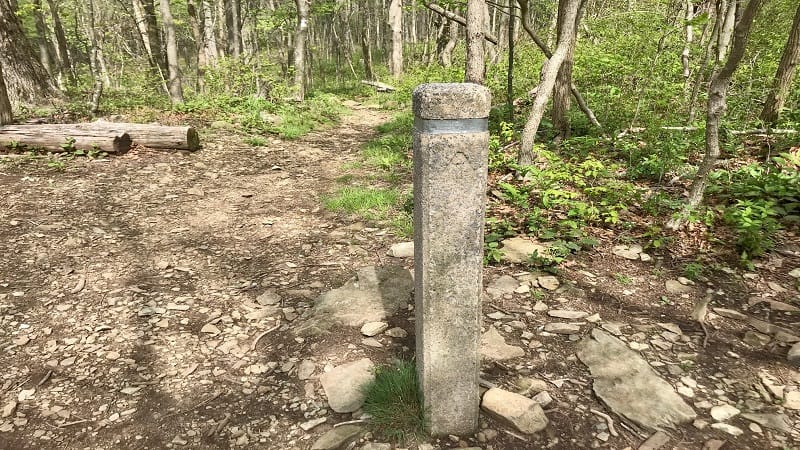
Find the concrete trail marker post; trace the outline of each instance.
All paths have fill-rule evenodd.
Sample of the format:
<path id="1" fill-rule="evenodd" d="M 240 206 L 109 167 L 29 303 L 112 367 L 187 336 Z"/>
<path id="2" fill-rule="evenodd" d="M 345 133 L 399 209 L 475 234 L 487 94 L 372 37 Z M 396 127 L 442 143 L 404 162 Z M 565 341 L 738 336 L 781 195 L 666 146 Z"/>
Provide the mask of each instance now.
<path id="1" fill-rule="evenodd" d="M 487 121 L 492 99 L 487 88 L 475 84 L 425 84 L 416 88 L 413 94 L 414 128 L 414 204 L 416 355 L 418 375 L 433 435 L 468 434 L 477 430 L 479 410 L 480 329 L 483 257 L 483 238 L 489 135 Z"/>

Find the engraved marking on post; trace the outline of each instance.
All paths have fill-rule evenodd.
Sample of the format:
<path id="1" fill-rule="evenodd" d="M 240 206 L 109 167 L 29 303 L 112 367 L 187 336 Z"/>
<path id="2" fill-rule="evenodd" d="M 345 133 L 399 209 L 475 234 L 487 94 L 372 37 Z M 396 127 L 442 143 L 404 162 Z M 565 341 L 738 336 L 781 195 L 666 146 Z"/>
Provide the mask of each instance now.
<path id="1" fill-rule="evenodd" d="M 458 119 L 429 119 L 415 118 L 414 127 L 417 132 L 429 134 L 443 134 L 466 133 L 480 133 L 488 131 L 488 118 Z"/>

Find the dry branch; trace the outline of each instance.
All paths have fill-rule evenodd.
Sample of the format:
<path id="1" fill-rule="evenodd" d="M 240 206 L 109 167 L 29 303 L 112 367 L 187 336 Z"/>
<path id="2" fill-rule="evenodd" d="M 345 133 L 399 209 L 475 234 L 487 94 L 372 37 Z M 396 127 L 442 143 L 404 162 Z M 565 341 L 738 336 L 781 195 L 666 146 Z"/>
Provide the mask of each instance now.
<path id="1" fill-rule="evenodd" d="M 374 87 L 375 87 L 378 92 L 392 92 L 397 91 L 395 87 L 381 82 L 365 80 L 361 80 L 361 83 Z"/>

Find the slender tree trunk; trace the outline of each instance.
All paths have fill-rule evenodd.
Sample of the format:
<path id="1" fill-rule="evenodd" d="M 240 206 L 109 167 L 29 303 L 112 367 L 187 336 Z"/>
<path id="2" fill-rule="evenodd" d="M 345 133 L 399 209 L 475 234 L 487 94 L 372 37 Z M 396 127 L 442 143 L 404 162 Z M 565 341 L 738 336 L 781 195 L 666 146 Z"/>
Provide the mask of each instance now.
<path id="1" fill-rule="evenodd" d="M 696 209 L 702 201 L 708 182 L 708 175 L 715 165 L 720 153 L 719 133 L 720 121 L 724 114 L 727 106 L 726 99 L 733 75 L 740 63 L 744 55 L 751 27 L 755 17 L 765 0 L 750 0 L 735 27 L 732 34 L 731 50 L 723 66 L 712 75 L 708 91 L 705 138 L 705 154 L 691 187 L 686 206 L 680 214 L 668 222 L 667 227 L 671 229 L 679 228 L 690 213 Z"/>
<path id="2" fill-rule="evenodd" d="M 0 0 L 0 63 L 4 71 L 4 79 L 9 99 L 12 103 L 44 104 L 58 95 L 45 69 L 41 63 L 24 32 L 19 19 L 9 0 Z"/>
<path id="3" fill-rule="evenodd" d="M 204 80 L 203 80 L 205 68 L 207 65 L 207 55 L 205 49 L 206 48 L 204 40 L 202 28 L 197 8 L 193 3 L 187 3 L 187 12 L 191 26 L 194 42 L 195 40 L 196 60 L 196 88 L 198 92 L 204 93 Z"/>
<path id="4" fill-rule="evenodd" d="M 402 0 L 391 0 L 388 12 L 389 24 L 392 34 L 392 48 L 390 60 L 390 71 L 395 78 L 399 78 L 403 70 L 403 19 Z"/>
<path id="5" fill-rule="evenodd" d="M 737 0 L 718 0 L 719 7 L 717 19 L 720 25 L 717 44 L 717 63 L 723 63 L 730 47 L 736 21 Z"/>
<path id="6" fill-rule="evenodd" d="M 154 0 L 142 0 L 142 4 L 145 17 L 145 21 L 147 28 L 148 39 L 153 53 L 153 57 L 160 70 L 162 76 L 166 81 L 167 67 L 166 58 L 164 53 L 155 10 Z"/>
<path id="7" fill-rule="evenodd" d="M 552 93 L 558 73 L 564 61 L 567 57 L 575 29 L 579 6 L 579 0 L 566 0 L 563 20 L 565 25 L 558 37 L 558 46 L 550 59 L 545 64 L 543 77 L 537 89 L 536 97 L 522 134 L 518 160 L 521 165 L 530 165 L 534 159 L 533 147 L 540 122 L 544 114 L 546 105 Z"/>
<path id="8" fill-rule="evenodd" d="M 559 70 L 553 92 L 553 103 L 552 114 L 553 126 L 556 132 L 555 142 L 559 142 L 564 139 L 568 139 L 570 135 L 570 122 L 568 116 L 568 112 L 570 108 L 573 62 L 577 36 L 577 30 L 579 25 L 581 13 L 580 6 L 574 25 L 569 25 L 564 23 L 562 18 L 566 16 L 565 8 L 567 8 L 569 0 L 559 0 L 559 8 L 557 24 L 558 35 L 562 35 L 562 30 L 564 26 L 573 26 L 575 31 L 572 32 L 568 50 L 564 61 Z"/>
<path id="9" fill-rule="evenodd" d="M 48 30 L 44 20 L 43 11 L 41 0 L 33 0 L 34 12 L 34 17 L 37 34 L 39 50 L 40 61 L 51 77 L 55 75 L 55 71 L 53 67 L 53 59 L 51 49 L 51 45 L 48 36 Z"/>
<path id="10" fill-rule="evenodd" d="M 691 45 L 693 41 L 693 28 L 691 21 L 694 17 L 694 5 L 692 0 L 685 0 L 685 13 L 684 17 L 685 23 L 684 27 L 685 31 L 684 39 L 684 47 L 681 55 L 681 59 L 683 71 L 684 83 L 684 89 L 688 89 L 691 74 L 690 67 L 690 55 Z"/>
<path id="11" fill-rule="evenodd" d="M 294 56 L 294 83 L 297 90 L 297 99 L 303 102 L 305 95 L 306 43 L 308 32 L 308 17 L 310 4 L 310 0 L 295 0 L 298 17 L 298 22 L 295 35 Z"/>
<path id="12" fill-rule="evenodd" d="M 48 0 L 48 5 L 50 10 L 54 33 L 57 45 L 56 49 L 59 62 L 59 66 L 60 76 L 66 75 L 71 85 L 77 84 L 73 63 L 68 48 L 66 36 L 63 28 L 58 9 L 58 4 L 56 0 Z"/>
<path id="13" fill-rule="evenodd" d="M 522 18 L 522 25 L 524 30 L 549 60 L 554 55 L 535 32 L 529 18 L 529 4 L 528 0 L 517 0 L 520 7 L 520 15 Z M 574 84 L 569 87 L 572 94 L 582 111 L 593 126 L 602 129 L 602 126 L 591 109 Z"/>
<path id="14" fill-rule="evenodd" d="M 514 67 L 514 55 L 515 51 L 514 32 L 515 13 L 514 0 L 509 0 L 508 35 L 508 53 L 507 86 L 507 107 L 509 111 L 509 122 L 513 122 L 514 118 L 514 94 L 513 83 L 514 77 L 513 73 Z"/>
<path id="15" fill-rule="evenodd" d="M 484 17 L 486 4 L 485 0 L 469 0 L 467 4 L 466 49 L 467 57 L 466 57 L 465 80 L 467 82 L 483 84 L 485 80 L 485 19 Z"/>
<path id="16" fill-rule="evenodd" d="M 452 64 L 452 53 L 456 45 L 458 37 L 458 29 L 457 25 L 451 22 L 447 22 L 447 39 L 443 35 L 441 50 L 439 54 L 439 62 L 444 67 L 450 67 Z"/>
<path id="17" fill-rule="evenodd" d="M 213 65 L 221 55 L 220 55 L 215 32 L 215 24 L 214 13 L 209 0 L 201 0 L 203 14 L 204 46 L 204 51 L 206 55 L 207 62 Z"/>
<path id="18" fill-rule="evenodd" d="M 217 0 L 215 4 L 216 14 L 216 18 L 215 22 L 216 26 L 215 32 L 217 33 L 218 53 L 221 58 L 226 56 L 228 49 L 227 33 L 226 28 L 227 23 L 226 16 L 226 0 Z"/>
<path id="19" fill-rule="evenodd" d="M 0 64 L 0 125 L 4 125 L 12 123 L 13 119 L 13 113 L 4 79 L 3 74 L 2 64 Z"/>
<path id="20" fill-rule="evenodd" d="M 95 23 L 94 0 L 86 0 L 84 4 L 86 9 L 85 13 L 86 15 L 84 23 L 85 33 L 89 36 L 90 44 L 90 68 L 94 81 L 94 87 L 92 97 L 90 104 L 90 108 L 93 115 L 98 115 L 100 110 L 100 103 L 104 86 L 102 79 L 99 60 L 99 51 L 97 38 L 95 30 Z"/>
<path id="21" fill-rule="evenodd" d="M 769 92 L 760 116 L 761 120 L 766 124 L 772 126 L 777 122 L 785 101 L 794 76 L 796 67 L 800 61 L 800 5 L 798 5 L 790 32 L 771 88 Z"/>
<path id="22" fill-rule="evenodd" d="M 240 56 L 242 51 L 241 20 L 241 9 L 239 0 L 228 0 L 226 6 L 226 21 L 228 25 L 227 30 L 228 43 L 229 47 L 229 53 L 235 57 Z"/>
<path id="23" fill-rule="evenodd" d="M 169 78 L 168 81 L 168 86 L 171 103 L 174 105 L 183 103 L 183 91 L 179 63 L 176 33 L 170 6 L 169 0 L 160 0 L 161 12 L 165 35 Z"/>

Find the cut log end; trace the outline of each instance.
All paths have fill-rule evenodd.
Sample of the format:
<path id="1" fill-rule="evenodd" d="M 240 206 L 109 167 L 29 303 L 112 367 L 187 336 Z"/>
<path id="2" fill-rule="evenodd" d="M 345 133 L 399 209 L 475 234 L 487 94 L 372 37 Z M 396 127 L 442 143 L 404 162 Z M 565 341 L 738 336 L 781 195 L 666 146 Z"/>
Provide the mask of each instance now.
<path id="1" fill-rule="evenodd" d="M 200 149 L 200 141 L 198 132 L 192 127 L 188 127 L 187 132 L 186 140 L 187 144 L 187 150 L 191 151 L 195 151 Z"/>

